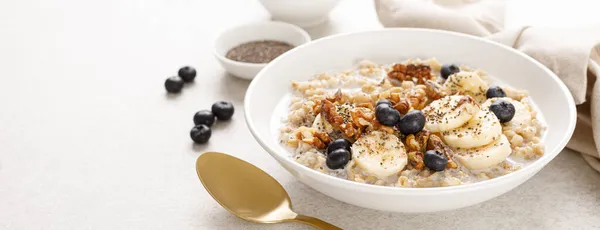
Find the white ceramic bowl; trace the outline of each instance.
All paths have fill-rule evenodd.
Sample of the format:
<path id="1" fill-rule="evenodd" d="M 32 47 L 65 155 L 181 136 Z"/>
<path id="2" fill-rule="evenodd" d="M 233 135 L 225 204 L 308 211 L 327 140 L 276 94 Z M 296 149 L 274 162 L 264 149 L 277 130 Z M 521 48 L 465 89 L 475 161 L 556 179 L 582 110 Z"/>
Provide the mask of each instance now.
<path id="1" fill-rule="evenodd" d="M 228 51 L 238 45 L 248 42 L 260 40 L 274 40 L 288 43 L 295 46 L 299 46 L 303 44 L 311 41 L 310 35 L 305 31 L 299 27 L 288 23 L 272 21 L 264 22 L 243 25 L 228 29 L 224 32 L 216 39 L 214 47 L 215 47 L 214 54 L 219 62 L 227 71 L 235 76 L 245 79 L 253 79 L 256 74 L 267 64 L 265 63 L 249 63 L 234 61 L 224 57 Z"/>
<path id="2" fill-rule="evenodd" d="M 335 7 L 339 0 L 260 0 L 261 4 L 269 11 L 273 19 L 276 20 L 288 22 L 303 27 L 310 27 L 318 25 L 326 21 L 328 17 L 329 12 Z"/>
<path id="3" fill-rule="evenodd" d="M 427 212 L 449 210 L 469 206 L 491 199 L 509 191 L 529 179 L 547 164 L 563 149 L 573 133 L 576 119 L 575 105 L 571 95 L 567 88 L 556 75 L 538 62 L 522 53 L 508 47 L 480 38 L 456 33 L 421 29 L 386 29 L 327 37 L 297 48 L 283 55 L 263 69 L 249 86 L 245 99 L 245 114 L 249 129 L 261 146 L 287 170 L 305 184 L 333 198 L 362 207 L 387 211 L 404 212 Z M 427 188 L 403 188 L 379 186 L 359 183 L 334 177 L 310 169 L 290 159 L 290 153 L 279 144 L 277 131 L 274 126 L 282 117 L 274 117 L 273 112 L 280 99 L 290 94 L 290 80 L 305 80 L 316 73 L 335 70 L 344 70 L 355 66 L 358 60 L 367 59 L 382 63 L 389 63 L 415 57 L 425 58 L 434 57 L 443 63 L 456 63 L 482 69 L 503 82 L 515 87 L 529 90 L 531 97 L 538 107 L 547 123 L 548 129 L 543 139 L 545 146 L 544 156 L 522 169 L 504 176 L 481 182 L 451 187 Z"/>

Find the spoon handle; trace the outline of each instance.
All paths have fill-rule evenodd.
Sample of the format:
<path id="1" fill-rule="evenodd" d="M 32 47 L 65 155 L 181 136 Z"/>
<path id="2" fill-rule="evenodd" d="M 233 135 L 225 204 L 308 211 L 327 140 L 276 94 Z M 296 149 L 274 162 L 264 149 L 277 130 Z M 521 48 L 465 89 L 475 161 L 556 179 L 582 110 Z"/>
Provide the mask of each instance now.
<path id="1" fill-rule="evenodd" d="M 326 222 L 317 218 L 312 217 L 303 215 L 297 215 L 292 221 L 303 223 L 309 225 L 318 229 L 329 230 L 342 230 L 342 229 Z"/>

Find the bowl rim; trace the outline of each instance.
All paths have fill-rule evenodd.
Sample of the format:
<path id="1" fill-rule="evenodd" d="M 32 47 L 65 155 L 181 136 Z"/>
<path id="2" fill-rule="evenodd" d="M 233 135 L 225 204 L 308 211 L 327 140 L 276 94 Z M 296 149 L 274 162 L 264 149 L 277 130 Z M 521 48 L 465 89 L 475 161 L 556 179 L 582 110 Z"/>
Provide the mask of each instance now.
<path id="1" fill-rule="evenodd" d="M 281 160 L 285 161 L 286 165 L 291 165 L 306 173 L 310 177 L 322 182 L 327 181 L 334 183 L 340 187 L 348 188 L 379 193 L 401 193 L 406 192 L 412 195 L 431 195 L 431 192 L 440 193 L 463 192 L 475 190 L 497 184 L 503 184 L 521 177 L 526 177 L 530 171 L 539 170 L 552 160 L 564 149 L 574 132 L 577 116 L 575 104 L 573 97 L 566 85 L 561 81 L 559 77 L 538 61 L 518 50 L 500 43 L 476 36 L 455 32 L 442 30 L 421 28 L 386 28 L 356 32 L 342 33 L 326 37 L 301 45 L 290 51 L 285 53 L 270 63 L 258 73 L 250 84 L 245 95 L 244 104 L 244 108 L 245 120 L 248 128 L 256 141 L 274 158 L 285 168 L 285 164 Z M 336 177 L 313 170 L 293 160 L 292 158 L 281 155 L 278 150 L 271 146 L 258 135 L 256 126 L 252 122 L 250 117 L 251 111 L 250 100 L 259 81 L 256 80 L 264 77 L 266 72 L 273 66 L 288 55 L 291 55 L 306 46 L 328 40 L 365 33 L 385 33 L 389 31 L 410 32 L 414 31 L 463 37 L 469 39 L 490 44 L 523 57 L 547 73 L 547 74 L 561 89 L 563 96 L 567 97 L 569 114 L 572 120 L 569 120 L 568 129 L 564 134 L 562 138 L 553 152 L 545 153 L 543 157 L 517 171 L 498 177 L 483 181 L 472 183 L 453 186 L 443 187 L 411 188 L 384 186 L 361 183 Z"/>
<path id="2" fill-rule="evenodd" d="M 232 60 L 227 58 L 223 55 L 218 52 L 218 48 L 217 44 L 223 39 L 226 34 L 233 32 L 242 28 L 254 27 L 264 25 L 271 26 L 275 25 L 288 27 L 297 33 L 298 37 L 300 37 L 304 40 L 302 44 L 293 48 L 301 46 L 307 43 L 311 42 L 311 38 L 307 31 L 295 25 L 288 23 L 280 21 L 262 21 L 260 22 L 256 22 L 243 24 L 231 27 L 227 29 L 222 32 L 214 39 L 213 44 L 213 55 L 222 62 L 232 65 L 234 65 L 246 67 L 261 68 L 265 67 L 268 63 L 255 63 L 243 62 Z"/>

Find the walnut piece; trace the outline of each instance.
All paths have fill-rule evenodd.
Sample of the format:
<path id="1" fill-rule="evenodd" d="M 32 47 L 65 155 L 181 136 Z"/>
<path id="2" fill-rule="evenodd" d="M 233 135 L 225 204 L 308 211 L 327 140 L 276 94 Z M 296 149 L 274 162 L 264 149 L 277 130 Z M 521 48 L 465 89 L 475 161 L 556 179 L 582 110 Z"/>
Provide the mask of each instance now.
<path id="1" fill-rule="evenodd" d="M 424 85 L 416 85 L 415 87 L 411 89 L 411 91 L 407 94 L 407 98 L 411 107 L 411 108 L 419 110 L 423 109 L 427 104 L 428 100 L 426 90 L 426 86 Z"/>
<path id="2" fill-rule="evenodd" d="M 389 97 L 385 98 L 391 102 L 393 106 L 393 108 L 400 112 L 402 114 L 406 114 L 411 108 L 410 103 L 407 98 L 402 97 L 401 93 L 389 93 Z"/>
<path id="3" fill-rule="evenodd" d="M 382 131 L 387 133 L 392 134 L 396 133 L 396 130 L 392 127 L 384 125 L 380 123 L 375 119 L 372 122 L 373 124 L 371 128 L 373 129 L 371 130 L 377 130 Z"/>
<path id="4" fill-rule="evenodd" d="M 454 154 L 451 148 L 444 143 L 439 136 L 435 135 L 430 135 L 427 147 L 427 150 L 435 150 L 442 153 L 447 157 L 448 161 L 446 168 L 458 168 L 458 167 L 457 163 L 453 161 L 453 154 Z"/>
<path id="5" fill-rule="evenodd" d="M 413 151 L 424 152 L 427 150 L 427 146 L 429 138 L 431 132 L 427 130 L 423 130 L 416 134 L 417 135 L 411 134 L 407 136 L 406 137 L 406 141 L 405 141 L 409 151 Z"/>
<path id="6" fill-rule="evenodd" d="M 408 155 L 408 159 L 410 164 L 415 168 L 413 169 L 422 170 L 424 167 L 423 154 L 424 153 L 415 151 L 411 151 L 406 155 Z"/>
<path id="7" fill-rule="evenodd" d="M 388 77 L 394 79 L 401 81 L 412 81 L 418 84 L 424 84 L 428 80 L 435 80 L 435 75 L 431 73 L 431 67 L 427 65 L 419 64 L 410 64 L 406 65 L 402 64 L 395 64 L 390 72 L 388 72 Z"/>
<path id="8" fill-rule="evenodd" d="M 337 111 L 335 104 L 328 100 L 323 100 L 322 102 L 321 100 L 320 112 L 325 119 L 330 123 L 335 126 L 336 125 L 340 126 L 343 122 L 344 124 L 344 119 Z"/>
<path id="9" fill-rule="evenodd" d="M 336 102 L 343 103 L 345 102 L 343 96 L 341 89 L 338 89 L 335 94 L 331 97 L 328 97 L 327 100 L 331 102 Z"/>
<path id="10" fill-rule="evenodd" d="M 408 152 L 408 159 L 411 164 L 415 169 L 420 170 L 424 168 L 423 154 L 426 150 L 431 132 L 427 130 L 423 130 L 415 135 L 411 134 L 407 136 L 405 141 L 407 148 Z"/>
<path id="11" fill-rule="evenodd" d="M 436 100 L 441 98 L 447 95 L 442 89 L 442 86 L 436 82 L 432 80 L 427 80 L 425 84 L 426 86 L 426 95 L 432 100 Z"/>
<path id="12" fill-rule="evenodd" d="M 324 132 L 317 131 L 313 133 L 314 137 L 313 140 L 315 148 L 316 147 L 320 149 L 324 149 L 325 148 L 331 143 L 331 139 L 328 134 Z"/>
<path id="13" fill-rule="evenodd" d="M 350 110 L 350 114 L 352 118 L 352 122 L 353 126 L 357 131 L 355 135 L 353 138 L 357 139 L 364 133 L 367 128 L 367 127 L 372 126 L 372 122 L 375 118 L 375 115 L 373 111 L 367 108 L 361 107 L 357 107 Z"/>
<path id="14" fill-rule="evenodd" d="M 411 108 L 410 104 L 408 100 L 404 98 L 400 98 L 397 102 L 393 104 L 393 108 L 400 112 L 402 114 L 406 114 Z"/>
<path id="15" fill-rule="evenodd" d="M 372 110 L 374 110 L 374 108 L 373 104 L 369 103 L 359 103 L 361 104 L 357 104 L 356 107 L 361 107 L 366 108 Z"/>

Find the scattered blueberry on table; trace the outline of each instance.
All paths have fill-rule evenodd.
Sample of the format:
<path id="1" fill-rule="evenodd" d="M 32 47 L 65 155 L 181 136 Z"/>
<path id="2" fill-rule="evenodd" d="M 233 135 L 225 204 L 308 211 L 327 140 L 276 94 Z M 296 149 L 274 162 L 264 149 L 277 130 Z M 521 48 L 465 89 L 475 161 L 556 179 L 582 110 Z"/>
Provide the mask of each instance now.
<path id="1" fill-rule="evenodd" d="M 513 105 L 505 100 L 496 100 L 491 104 L 489 108 L 496 116 L 499 120 L 500 122 L 504 123 L 510 121 L 514 116 L 516 111 L 514 105 Z"/>
<path id="2" fill-rule="evenodd" d="M 191 139 L 196 143 L 201 144 L 207 143 L 212 134 L 211 126 L 213 125 L 216 119 L 223 121 L 230 120 L 234 113 L 234 105 L 230 102 L 224 101 L 220 101 L 213 104 L 210 110 L 201 110 L 195 113 L 193 119 L 195 126 L 191 129 L 190 134 Z M 178 76 L 169 77 L 165 82 L 164 85 L 166 89 L 169 93 L 180 93 L 183 88 L 184 84 L 194 81 L 197 74 L 196 69 L 190 66 L 183 66 L 178 71 Z"/>
<path id="3" fill-rule="evenodd" d="M 211 127 L 214 123 L 216 119 L 223 121 L 226 120 L 230 120 L 234 112 L 234 108 L 232 103 L 224 101 L 220 101 L 213 104 L 211 110 L 201 110 L 195 113 L 193 119 L 195 125 L 190 132 L 191 139 L 196 143 L 201 144 L 207 143 L 212 134 Z"/>
<path id="4" fill-rule="evenodd" d="M 438 151 L 434 150 L 429 150 L 424 153 L 424 163 L 426 167 L 432 170 L 437 171 L 443 171 L 446 167 L 448 160 L 446 156 L 442 153 Z"/>
<path id="5" fill-rule="evenodd" d="M 190 134 L 191 138 L 195 143 L 202 144 L 206 143 L 210 139 L 212 132 L 209 126 L 202 124 L 200 125 L 195 126 L 191 129 Z"/>
<path id="6" fill-rule="evenodd" d="M 489 100 L 489 98 L 500 97 L 506 97 L 506 94 L 502 88 L 498 86 L 490 86 L 486 92 L 486 96 Z"/>
<path id="7" fill-rule="evenodd" d="M 179 69 L 178 74 L 177 76 L 170 77 L 165 81 L 164 85 L 166 89 L 169 93 L 180 93 L 183 88 L 184 84 L 187 83 L 192 82 L 196 76 L 196 71 L 193 67 L 187 66 L 186 66 Z"/>
<path id="8" fill-rule="evenodd" d="M 182 78 L 184 82 L 188 83 L 193 81 L 196 76 L 196 71 L 193 67 L 187 66 L 180 68 L 178 72 L 178 76 Z"/>
<path id="9" fill-rule="evenodd" d="M 420 110 L 411 110 L 401 118 L 400 119 L 397 126 L 400 132 L 405 135 L 414 134 L 418 133 L 419 132 L 424 129 L 426 119 L 424 113 Z"/>
<path id="10" fill-rule="evenodd" d="M 337 139 L 329 144 L 326 152 L 328 156 L 331 152 L 332 152 L 338 149 L 345 149 L 349 151 L 351 150 L 351 142 L 345 139 L 341 138 L 339 139 Z"/>
<path id="11" fill-rule="evenodd" d="M 327 167 L 331 169 L 340 169 L 345 167 L 345 166 L 349 161 L 351 157 L 351 155 L 350 151 L 344 148 L 340 148 L 333 151 L 327 155 L 326 162 Z"/>
<path id="12" fill-rule="evenodd" d="M 388 126 L 393 126 L 397 124 L 400 119 L 400 113 L 386 103 L 381 103 L 380 105 L 376 107 L 376 109 L 375 113 L 377 121 L 382 124 Z"/>
<path id="13" fill-rule="evenodd" d="M 178 76 L 174 76 L 169 78 L 165 81 L 164 85 L 166 89 L 169 93 L 180 93 L 184 85 L 184 81 Z"/>
<path id="14" fill-rule="evenodd" d="M 212 112 L 217 118 L 219 120 L 229 120 L 232 116 L 234 113 L 234 108 L 232 103 L 230 102 L 224 101 L 220 101 L 215 103 L 214 103 L 211 108 Z"/>
<path id="15" fill-rule="evenodd" d="M 441 76 L 443 79 L 447 79 L 450 75 L 460 72 L 460 68 L 457 66 L 453 64 L 449 64 L 451 65 L 443 65 L 441 68 L 440 72 Z"/>
<path id="16" fill-rule="evenodd" d="M 209 127 L 212 126 L 215 120 L 215 117 L 211 110 L 201 110 L 194 114 L 193 120 L 195 125 L 198 125 L 203 124 L 209 126 Z"/>

